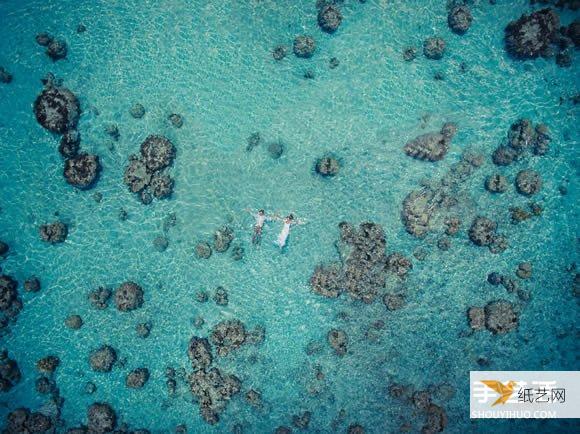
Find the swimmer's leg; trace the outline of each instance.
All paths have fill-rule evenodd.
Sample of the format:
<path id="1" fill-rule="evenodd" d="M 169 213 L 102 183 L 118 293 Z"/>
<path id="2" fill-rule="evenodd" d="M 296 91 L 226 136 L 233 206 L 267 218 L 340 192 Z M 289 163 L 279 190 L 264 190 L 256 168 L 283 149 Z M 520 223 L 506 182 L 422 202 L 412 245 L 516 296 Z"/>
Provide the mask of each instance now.
<path id="1" fill-rule="evenodd" d="M 255 245 L 259 245 L 261 243 L 262 233 L 262 228 L 260 227 L 255 227 L 254 232 L 252 239 L 252 243 Z"/>

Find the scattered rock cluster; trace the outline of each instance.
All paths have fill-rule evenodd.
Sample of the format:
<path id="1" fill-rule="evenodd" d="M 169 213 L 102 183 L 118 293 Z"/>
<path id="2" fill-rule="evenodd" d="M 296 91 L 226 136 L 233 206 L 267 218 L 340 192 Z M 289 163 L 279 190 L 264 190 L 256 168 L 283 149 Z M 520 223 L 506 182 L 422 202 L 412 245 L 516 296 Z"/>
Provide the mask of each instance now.
<path id="1" fill-rule="evenodd" d="M 451 386 L 439 385 L 433 386 L 425 390 L 415 390 L 414 387 L 398 384 L 392 384 L 389 388 L 389 395 L 393 398 L 397 399 L 413 407 L 416 412 L 421 418 L 421 428 L 413 426 L 416 421 L 412 421 L 407 422 L 401 427 L 401 431 L 409 431 L 433 434 L 444 431 L 447 426 L 448 422 L 447 414 L 444 408 L 434 403 L 435 398 L 445 401 L 449 400 L 454 395 L 455 391 Z"/>
<path id="2" fill-rule="evenodd" d="M 131 155 L 124 174 L 124 181 L 131 192 L 139 194 L 139 198 L 144 204 L 148 204 L 152 202 L 153 198 L 161 199 L 170 197 L 173 191 L 173 180 L 165 171 L 173 162 L 175 155 L 175 148 L 171 141 L 165 137 L 160 135 L 149 135 L 142 144 L 139 156 L 135 155 Z"/>
<path id="3" fill-rule="evenodd" d="M 465 153 L 460 161 L 452 165 L 450 170 L 440 179 L 417 190 L 412 191 L 404 198 L 403 205 L 402 218 L 407 232 L 416 237 L 421 238 L 425 237 L 435 224 L 441 214 L 457 205 L 456 193 L 462 183 L 466 181 L 472 174 L 482 163 L 482 159 L 477 155 Z"/>
<path id="4" fill-rule="evenodd" d="M 495 334 L 504 334 L 514 330 L 518 327 L 519 321 L 519 314 L 510 302 L 503 300 L 491 301 L 484 307 L 469 307 L 467 314 L 470 327 L 474 330 L 481 330 L 486 329 Z"/>
<path id="5" fill-rule="evenodd" d="M 580 45 L 579 28 L 580 24 L 578 20 L 574 21 L 570 26 L 560 26 L 560 19 L 556 11 L 550 8 L 546 8 L 527 15 L 523 15 L 518 19 L 509 23 L 505 29 L 505 43 L 507 52 L 517 59 L 532 59 L 540 57 L 553 57 L 556 49 L 555 59 L 557 64 L 562 67 L 569 67 L 572 63 L 572 51 Z"/>
<path id="6" fill-rule="evenodd" d="M 21 310 L 23 305 L 18 293 L 18 282 L 11 276 L 4 274 L 0 275 L 0 337 L 8 331 L 8 326 L 15 321 Z"/>
<path id="7" fill-rule="evenodd" d="M 46 47 L 46 54 L 54 61 L 65 59 L 68 53 L 68 48 L 67 44 L 65 40 L 60 38 L 56 38 L 45 32 L 39 33 L 36 37 L 36 42 L 40 45 Z"/>
<path id="8" fill-rule="evenodd" d="M 492 253 L 499 253 L 503 251 L 507 248 L 507 240 L 504 235 L 497 234 L 497 223 L 485 217 L 479 216 L 474 219 L 468 232 L 469 238 L 475 245 L 480 246 L 488 247 Z"/>
<path id="9" fill-rule="evenodd" d="M 348 222 L 343 222 L 338 225 L 341 235 L 339 245 L 341 261 L 317 266 L 310 280 L 311 287 L 314 292 L 322 296 L 334 298 L 345 292 L 355 299 L 361 300 L 366 303 L 372 303 L 381 289 L 385 286 L 386 276 L 390 274 L 404 278 L 412 266 L 411 262 L 399 253 L 394 253 L 388 256 L 385 255 L 386 242 L 383 230 L 381 226 L 372 222 L 362 223 L 358 230 Z"/>
<path id="10" fill-rule="evenodd" d="M 19 383 L 21 379 L 21 374 L 20 370 L 16 361 L 10 358 L 6 350 L 0 350 L 0 392 L 7 392 L 12 389 L 15 385 Z"/>
<path id="11" fill-rule="evenodd" d="M 506 143 L 502 144 L 493 152 L 492 157 L 494 164 L 501 166 L 507 166 L 517 160 L 521 159 L 526 153 L 531 151 L 536 155 L 545 155 L 548 151 L 551 138 L 548 128 L 543 124 L 538 124 L 534 127 L 531 121 L 527 119 L 521 119 L 512 124 L 508 133 Z"/>

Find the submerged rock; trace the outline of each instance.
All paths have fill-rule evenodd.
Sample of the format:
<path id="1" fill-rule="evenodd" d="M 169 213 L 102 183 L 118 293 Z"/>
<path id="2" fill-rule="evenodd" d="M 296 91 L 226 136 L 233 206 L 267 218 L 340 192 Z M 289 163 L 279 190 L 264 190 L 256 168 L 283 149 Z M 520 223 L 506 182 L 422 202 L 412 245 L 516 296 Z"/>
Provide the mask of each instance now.
<path id="1" fill-rule="evenodd" d="M 220 287 L 217 287 L 212 298 L 217 305 L 224 306 L 228 305 L 229 301 L 227 292 L 223 287 L 219 286 Z"/>
<path id="2" fill-rule="evenodd" d="M 100 287 L 91 291 L 89 294 L 89 300 L 92 306 L 100 310 L 107 308 L 110 299 L 112 295 L 112 291 L 109 289 L 104 287 Z"/>
<path id="3" fill-rule="evenodd" d="M 39 229 L 40 236 L 42 240 L 51 244 L 61 243 L 65 241 L 67 237 L 68 233 L 68 227 L 63 223 L 58 221 L 56 222 L 41 225 Z"/>
<path id="4" fill-rule="evenodd" d="M 99 174 L 101 168 L 98 156 L 86 153 L 82 153 L 65 161 L 63 174 L 67 182 L 71 185 L 80 189 L 87 189 L 93 186 Z"/>
<path id="5" fill-rule="evenodd" d="M 336 31 L 340 25 L 342 21 L 342 15 L 339 7 L 334 4 L 327 4 L 320 9 L 318 15 L 318 23 L 321 29 L 329 33 L 332 33 Z"/>
<path id="6" fill-rule="evenodd" d="M 284 146 L 282 143 L 278 142 L 273 142 L 269 144 L 267 149 L 270 156 L 274 159 L 278 159 L 283 155 L 284 151 Z"/>
<path id="7" fill-rule="evenodd" d="M 150 335 L 152 327 L 153 327 L 151 322 L 143 322 L 145 323 L 141 323 L 137 324 L 136 329 L 137 336 L 141 337 L 142 338 L 146 338 Z"/>
<path id="8" fill-rule="evenodd" d="M 518 267 L 516 271 L 516 274 L 519 278 L 524 279 L 529 279 L 532 275 L 532 264 L 528 262 L 523 262 L 519 264 L 518 263 Z"/>
<path id="9" fill-rule="evenodd" d="M 336 354 L 340 356 L 344 356 L 347 352 L 348 341 L 348 337 L 344 331 L 336 329 L 333 329 L 328 332 L 327 339 L 330 345 L 334 350 Z"/>
<path id="10" fill-rule="evenodd" d="M 428 59 L 437 60 L 441 59 L 443 56 L 445 51 L 446 45 L 445 41 L 439 37 L 430 37 L 424 41 L 423 48 L 423 53 Z"/>
<path id="11" fill-rule="evenodd" d="M 152 178 L 149 186 L 150 190 L 154 197 L 158 199 L 162 199 L 170 197 L 173 191 L 173 179 L 169 175 L 163 174 L 156 174 Z"/>
<path id="12" fill-rule="evenodd" d="M 495 334 L 505 334 L 517 328 L 519 321 L 518 316 L 514 309 L 512 304 L 506 301 L 501 300 L 499 301 L 495 301 L 488 303 L 485 307 L 485 325 L 488 330 Z"/>
<path id="13" fill-rule="evenodd" d="M 336 176 L 339 172 L 340 168 L 340 164 L 338 160 L 331 156 L 327 156 L 320 158 L 316 163 L 315 168 L 315 172 L 323 176 L 330 177 Z"/>
<path id="14" fill-rule="evenodd" d="M 244 325 L 241 321 L 233 319 L 235 320 L 228 320 L 218 323 L 212 330 L 210 336 L 210 340 L 216 349 L 219 356 L 224 356 L 237 349 L 246 341 L 246 330 Z"/>
<path id="15" fill-rule="evenodd" d="M 41 287 L 41 284 L 39 279 L 35 276 L 31 276 L 24 281 L 24 285 L 23 285 L 26 292 L 36 292 L 40 291 Z"/>
<path id="16" fill-rule="evenodd" d="M 531 170 L 522 170 L 517 174 L 515 182 L 516 186 L 518 192 L 523 195 L 530 196 L 535 194 L 539 192 L 542 186 L 542 180 L 540 175 L 538 172 Z"/>
<path id="17" fill-rule="evenodd" d="M 69 89 L 62 87 L 47 86 L 36 99 L 34 105 L 34 112 L 37 120 L 43 127 L 52 132 L 59 133 L 64 133 L 76 127 L 81 111 L 79 102 L 77 98 Z"/>
<path id="18" fill-rule="evenodd" d="M 130 112 L 131 116 L 136 119 L 142 119 L 146 112 L 145 108 L 142 104 L 138 103 L 136 103 L 131 107 Z"/>
<path id="19" fill-rule="evenodd" d="M 507 178 L 503 176 L 498 174 L 494 174 L 486 178 L 485 185 L 486 190 L 493 193 L 504 193 L 506 190 L 507 192 L 508 184 Z"/>
<path id="20" fill-rule="evenodd" d="M 149 135 L 141 145 L 141 153 L 145 164 L 148 170 L 153 172 L 158 171 L 167 167 L 171 164 L 175 156 L 175 149 L 171 141 L 165 137 L 160 135 Z"/>
<path id="21" fill-rule="evenodd" d="M 500 146 L 492 153 L 492 159 L 493 163 L 499 166 L 508 166 L 517 159 L 519 155 L 517 151 L 511 147 L 505 146 Z"/>
<path id="22" fill-rule="evenodd" d="M 125 384 L 129 388 L 139 389 L 145 386 L 145 385 L 149 379 L 150 375 L 148 368 L 137 368 L 129 373 L 126 378 Z"/>
<path id="23" fill-rule="evenodd" d="M 195 254 L 197 258 L 204 259 L 208 259 L 212 256 L 212 251 L 211 246 L 207 243 L 203 242 L 196 244 L 195 250 Z"/>
<path id="24" fill-rule="evenodd" d="M 400 253 L 396 252 L 391 254 L 386 258 L 385 265 L 385 270 L 395 274 L 400 277 L 405 277 L 409 271 L 413 268 L 411 261 Z"/>
<path id="25" fill-rule="evenodd" d="M 47 44 L 46 54 L 54 61 L 60 60 L 66 58 L 68 51 L 68 47 L 66 42 L 64 39 L 60 39 L 54 38 Z"/>
<path id="26" fill-rule="evenodd" d="M 128 186 L 130 191 L 134 193 L 142 191 L 150 184 L 152 176 L 149 172 L 143 160 L 134 156 L 129 158 L 129 163 L 124 172 L 124 183 Z"/>
<path id="27" fill-rule="evenodd" d="M 7 414 L 7 422 L 3 433 L 10 434 L 33 433 L 46 433 L 53 432 L 53 425 L 51 419 L 47 416 L 39 412 L 32 412 L 26 408 L 19 408 Z"/>
<path id="28" fill-rule="evenodd" d="M 105 344 L 104 346 L 92 351 L 89 357 L 89 362 L 92 370 L 99 372 L 109 372 L 112 370 L 113 366 L 117 360 L 117 354 L 114 348 Z"/>
<path id="29" fill-rule="evenodd" d="M 6 350 L 0 350 L 0 392 L 7 392 L 11 390 L 14 386 L 20 382 L 21 378 L 21 373 L 19 368 L 17 362 L 9 357 Z"/>
<path id="30" fill-rule="evenodd" d="M 342 291 L 341 283 L 343 276 L 340 268 L 340 264 L 333 264 L 329 265 L 321 265 L 317 266 L 310 280 L 311 287 L 313 292 L 326 297 L 335 298 L 339 296 Z"/>
<path id="31" fill-rule="evenodd" d="M 492 244 L 495 238 L 496 234 L 497 224 L 491 220 L 485 217 L 480 217 L 475 218 L 469 230 L 469 237 L 471 241 L 475 244 L 479 246 L 488 246 Z"/>
<path id="32" fill-rule="evenodd" d="M 196 371 L 201 369 L 205 370 L 212 364 L 213 358 L 209 341 L 205 338 L 200 338 L 195 336 L 191 338 L 188 348 L 188 356 L 192 363 L 193 370 Z"/>
<path id="33" fill-rule="evenodd" d="M 53 38 L 49 33 L 45 32 L 40 32 L 42 33 L 37 34 L 35 38 L 36 41 L 39 45 L 44 46 L 48 46 L 49 44 L 53 39 Z"/>
<path id="34" fill-rule="evenodd" d="M 450 10 L 448 14 L 448 24 L 451 29 L 456 33 L 461 34 L 465 33 L 469 28 L 473 20 L 473 17 L 469 8 L 467 5 L 457 5 Z"/>
<path id="35" fill-rule="evenodd" d="M 485 327 L 485 315 L 484 308 L 480 307 L 470 307 L 467 313 L 470 327 L 475 330 L 483 330 Z"/>
<path id="36" fill-rule="evenodd" d="M 141 287 L 137 284 L 129 281 L 124 283 L 119 286 L 115 292 L 115 301 L 117 309 L 124 312 L 131 311 L 137 309 L 141 307 L 143 303 L 143 291 Z"/>
<path id="37" fill-rule="evenodd" d="M 273 58 L 277 61 L 279 61 L 286 57 L 287 53 L 287 49 L 286 46 L 282 45 L 278 45 L 273 49 L 272 54 Z"/>
<path id="38" fill-rule="evenodd" d="M 227 374 L 216 368 L 212 368 L 207 371 L 202 369 L 194 372 L 189 378 L 190 391 L 196 399 L 200 407 L 200 414 L 205 421 L 210 424 L 216 424 L 219 420 L 219 415 L 225 408 L 229 400 L 241 390 L 241 381 L 233 375 Z"/>
<path id="39" fill-rule="evenodd" d="M 80 134 L 77 130 L 69 130 L 61 138 L 58 150 L 62 157 L 66 158 L 70 158 L 74 157 L 78 154 L 80 147 L 80 143 L 81 139 Z"/>
<path id="40" fill-rule="evenodd" d="M 117 417 L 113 408 L 107 403 L 94 403 L 87 409 L 87 417 L 89 432 L 100 433 L 112 432 L 116 428 Z"/>
<path id="41" fill-rule="evenodd" d="M 436 161 L 443 159 L 449 149 L 449 145 L 451 140 L 455 134 L 456 128 L 454 124 L 449 123 L 444 125 L 441 131 L 437 133 L 434 132 L 421 135 L 409 142 L 404 147 L 404 152 L 408 155 L 419 160 Z"/>
<path id="42" fill-rule="evenodd" d="M 13 76 L 10 72 L 8 72 L 5 68 L 0 66 L 0 83 L 8 84 L 12 82 Z"/>
<path id="43" fill-rule="evenodd" d="M 47 374 L 51 374 L 54 373 L 60 364 L 60 360 L 58 357 L 51 355 L 38 360 L 36 364 L 36 367 L 39 372 Z"/>
<path id="44" fill-rule="evenodd" d="M 522 15 L 518 20 L 510 22 L 505 29 L 505 41 L 507 51 L 513 56 L 520 59 L 529 59 L 547 55 L 551 44 L 554 42 L 560 25 L 559 17 L 556 12 L 548 8 L 534 12 L 529 15 Z"/>
<path id="45" fill-rule="evenodd" d="M 227 226 L 223 226 L 223 227 L 215 231 L 214 236 L 214 250 L 219 253 L 223 253 L 229 249 L 230 245 L 234 238 L 234 234 L 232 230 Z"/>
<path id="46" fill-rule="evenodd" d="M 83 321 L 80 315 L 71 315 L 65 319 L 65 326 L 73 330 L 77 330 L 81 328 L 83 324 Z"/>
<path id="47" fill-rule="evenodd" d="M 295 38 L 293 46 L 293 51 L 296 56 L 302 58 L 310 58 L 314 54 L 316 47 L 314 39 L 310 36 L 304 35 L 300 35 Z"/>

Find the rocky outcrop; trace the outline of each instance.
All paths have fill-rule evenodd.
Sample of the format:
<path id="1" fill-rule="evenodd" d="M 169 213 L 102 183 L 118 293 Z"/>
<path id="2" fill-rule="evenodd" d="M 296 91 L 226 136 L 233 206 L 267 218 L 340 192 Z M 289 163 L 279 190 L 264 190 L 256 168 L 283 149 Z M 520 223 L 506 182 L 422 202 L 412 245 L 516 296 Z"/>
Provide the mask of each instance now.
<path id="1" fill-rule="evenodd" d="M 101 168 L 98 156 L 92 154 L 82 153 L 65 160 L 63 174 L 67 183 L 80 189 L 88 189 L 92 187 L 96 181 L 100 172 Z"/>
<path id="2" fill-rule="evenodd" d="M 443 56 L 445 51 L 446 45 L 445 41 L 440 37 L 430 37 L 424 41 L 423 48 L 423 53 L 428 59 L 437 60 L 441 59 Z"/>
<path id="3" fill-rule="evenodd" d="M 470 8 L 466 5 L 457 5 L 449 10 L 448 17 L 448 24 L 451 30 L 459 34 L 464 34 L 470 28 L 473 18 Z"/>
<path id="4" fill-rule="evenodd" d="M 293 46 L 293 51 L 296 56 L 302 58 L 310 58 L 314 54 L 316 47 L 314 39 L 310 36 L 304 35 L 300 35 L 295 38 Z"/>
<path id="5" fill-rule="evenodd" d="M 214 367 L 208 370 L 198 370 L 189 376 L 189 380 L 190 390 L 200 406 L 200 414 L 205 421 L 210 424 L 216 424 L 219 420 L 219 415 L 225 408 L 230 399 L 241 391 L 241 381 L 233 375 L 224 373 L 219 369 Z"/>
<path id="6" fill-rule="evenodd" d="M 10 358 L 6 350 L 0 350 L 0 392 L 7 392 L 11 390 L 14 386 L 20 382 L 21 378 L 21 374 L 20 370 L 16 361 Z"/>
<path id="7" fill-rule="evenodd" d="M 112 370 L 113 366 L 117 360 L 117 353 L 113 347 L 105 345 L 93 351 L 92 351 L 89 357 L 89 362 L 92 370 L 99 372 L 109 372 Z"/>
<path id="8" fill-rule="evenodd" d="M 41 239 L 46 242 L 52 244 L 63 243 L 66 239 L 68 234 L 68 230 L 67 225 L 62 222 L 58 221 L 52 223 L 44 224 L 40 226 L 39 231 Z"/>
<path id="9" fill-rule="evenodd" d="M 143 303 L 143 291 L 141 287 L 137 284 L 129 281 L 124 283 L 119 286 L 115 292 L 115 301 L 117 309 L 123 312 L 128 312 L 137 309 L 141 307 Z"/>
<path id="10" fill-rule="evenodd" d="M 76 96 L 67 88 L 53 86 L 49 84 L 40 94 L 36 99 L 34 105 L 34 111 L 37 121 L 45 128 L 49 131 L 62 134 L 76 127 L 81 111 L 79 102 Z"/>
<path id="11" fill-rule="evenodd" d="M 541 177 L 539 173 L 533 170 L 523 170 L 517 173 L 515 182 L 517 191 L 521 194 L 527 196 L 531 196 L 539 192 L 542 186 L 542 181 Z"/>
<path id="12" fill-rule="evenodd" d="M 409 142 L 404 147 L 404 152 L 408 155 L 416 159 L 428 161 L 439 161 L 445 156 L 449 149 L 450 142 L 455 134 L 456 128 L 454 124 L 448 123 L 445 124 L 440 132 L 434 132 L 421 135 Z"/>
<path id="13" fill-rule="evenodd" d="M 194 372 L 201 369 L 207 369 L 212 363 L 213 359 L 211 349 L 209 342 L 206 338 L 200 338 L 195 336 L 191 338 L 188 348 L 188 356 L 191 361 Z"/>
<path id="14" fill-rule="evenodd" d="M 547 56 L 551 45 L 557 36 L 557 32 L 560 26 L 560 22 L 558 14 L 551 9 L 547 8 L 534 12 L 529 15 L 522 15 L 518 20 L 510 22 L 505 29 L 505 42 L 507 51 L 513 56 L 520 59 L 527 59 L 536 58 L 540 56 Z"/>
<path id="15" fill-rule="evenodd" d="M 117 422 L 117 416 L 112 406 L 107 403 L 93 403 L 87 410 L 87 424 L 90 433 L 100 434 L 103 433 L 111 432 L 115 429 Z"/>
<path id="16" fill-rule="evenodd" d="M 129 373 L 126 378 L 125 384 L 128 388 L 139 389 L 145 386 L 145 385 L 149 379 L 150 375 L 148 368 L 137 368 Z"/>
<path id="17" fill-rule="evenodd" d="M 214 346 L 218 355 L 224 356 L 237 349 L 246 342 L 246 330 L 244 325 L 241 321 L 233 319 L 235 320 L 228 320 L 218 323 L 212 330 L 210 336 L 210 341 Z"/>
<path id="18" fill-rule="evenodd" d="M 328 342 L 330 346 L 334 349 L 335 353 L 340 356 L 344 356 L 347 352 L 348 348 L 348 337 L 344 331 L 336 329 L 333 329 L 328 332 L 327 337 Z"/>
<path id="19" fill-rule="evenodd" d="M 321 29 L 326 32 L 331 33 L 335 32 L 341 24 L 342 20 L 342 14 L 339 7 L 334 4 L 328 4 L 320 8 L 318 15 L 318 23 Z"/>
<path id="20" fill-rule="evenodd" d="M 149 135 L 141 145 L 141 152 L 140 156 L 134 155 L 129 156 L 129 163 L 126 167 L 124 175 L 124 183 L 128 186 L 130 191 L 138 194 L 144 204 L 152 203 L 153 197 L 160 199 L 169 198 L 173 191 L 174 180 L 163 171 L 172 164 L 175 156 L 175 148 L 170 140 L 163 136 L 157 135 Z"/>
<path id="21" fill-rule="evenodd" d="M 340 169 L 340 164 L 339 160 L 331 156 L 325 156 L 316 161 L 315 169 L 316 173 L 325 177 L 331 177 L 335 176 L 339 173 Z"/>

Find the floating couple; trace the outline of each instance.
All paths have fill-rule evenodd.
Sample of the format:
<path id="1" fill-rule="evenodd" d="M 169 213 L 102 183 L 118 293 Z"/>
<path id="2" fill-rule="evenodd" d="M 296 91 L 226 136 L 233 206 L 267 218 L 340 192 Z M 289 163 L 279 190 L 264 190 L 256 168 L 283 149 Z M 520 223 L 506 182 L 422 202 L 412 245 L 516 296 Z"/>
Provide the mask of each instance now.
<path id="1" fill-rule="evenodd" d="M 246 211 L 252 214 L 255 218 L 254 233 L 252 239 L 252 244 L 259 244 L 261 241 L 263 227 L 266 221 L 282 220 L 284 224 L 280 233 L 277 239 L 276 243 L 281 249 L 285 246 L 289 235 L 291 226 L 297 224 L 304 224 L 304 222 L 295 218 L 292 213 L 284 218 L 276 215 L 267 216 L 263 209 L 258 210 L 257 213 L 250 209 L 246 209 Z"/>

